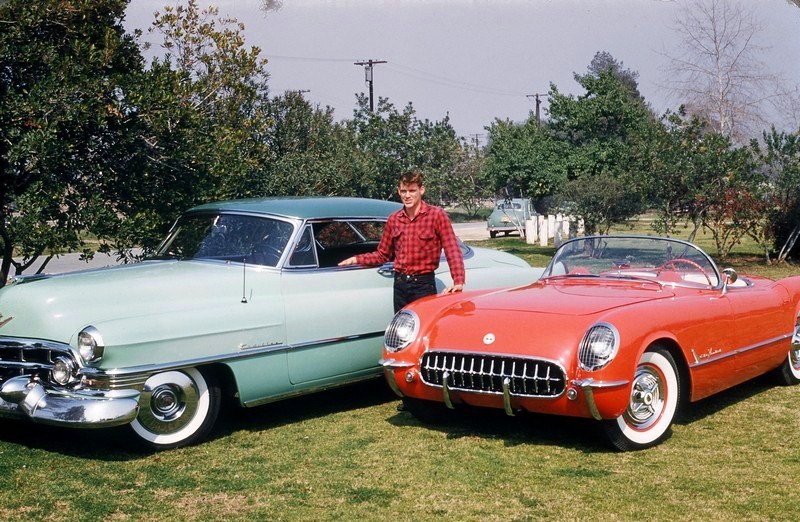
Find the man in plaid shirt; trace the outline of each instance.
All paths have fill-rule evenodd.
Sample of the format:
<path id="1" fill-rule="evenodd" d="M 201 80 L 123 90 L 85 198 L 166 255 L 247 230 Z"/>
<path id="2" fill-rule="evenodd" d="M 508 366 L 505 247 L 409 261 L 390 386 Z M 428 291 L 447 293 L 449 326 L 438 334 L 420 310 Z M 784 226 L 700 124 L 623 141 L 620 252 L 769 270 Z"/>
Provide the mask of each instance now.
<path id="1" fill-rule="evenodd" d="M 350 257 L 341 262 L 339 266 L 359 264 L 372 266 L 381 265 L 394 258 L 395 279 L 394 284 L 394 308 L 396 313 L 408 303 L 425 296 L 436 294 L 434 271 L 439 267 L 440 253 L 444 250 L 454 285 L 444 289 L 443 294 L 462 291 L 465 281 L 465 272 L 463 256 L 448 216 L 441 208 L 429 205 L 422 201 L 425 189 L 420 171 L 405 172 L 400 178 L 399 194 L 404 207 L 389 217 L 380 242 L 377 251 Z"/>

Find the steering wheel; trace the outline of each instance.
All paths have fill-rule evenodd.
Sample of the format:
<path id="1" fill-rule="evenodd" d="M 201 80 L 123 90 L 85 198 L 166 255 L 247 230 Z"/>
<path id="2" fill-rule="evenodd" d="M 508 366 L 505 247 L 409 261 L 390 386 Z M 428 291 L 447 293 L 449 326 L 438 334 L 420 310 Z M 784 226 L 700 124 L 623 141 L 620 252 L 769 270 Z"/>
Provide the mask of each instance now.
<path id="1" fill-rule="evenodd" d="M 710 287 L 714 285 L 713 284 L 709 276 L 705 270 L 697 263 L 691 260 L 683 258 L 676 258 L 666 262 L 659 267 L 656 274 L 658 276 L 664 269 L 671 268 L 672 270 L 677 272 L 678 270 L 676 265 L 680 264 L 684 264 L 700 272 L 706 279 Z"/>
<path id="2" fill-rule="evenodd" d="M 253 250 L 252 254 L 253 264 L 275 267 L 280 259 L 282 251 L 271 244 L 263 241 L 257 248 Z"/>

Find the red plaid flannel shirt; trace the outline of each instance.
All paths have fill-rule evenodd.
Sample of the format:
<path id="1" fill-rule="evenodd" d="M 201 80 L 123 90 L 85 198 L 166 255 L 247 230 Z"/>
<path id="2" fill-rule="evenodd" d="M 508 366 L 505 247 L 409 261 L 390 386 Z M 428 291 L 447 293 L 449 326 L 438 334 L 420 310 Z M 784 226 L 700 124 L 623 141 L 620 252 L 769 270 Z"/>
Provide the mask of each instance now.
<path id="1" fill-rule="evenodd" d="M 431 272 L 438 268 L 442 249 L 444 250 L 454 285 L 465 285 L 465 270 L 462 252 L 447 214 L 440 208 L 428 205 L 422 200 L 417 216 L 411 221 L 403 208 L 390 215 L 376 252 L 355 256 L 358 263 L 373 266 L 383 264 L 394 258 L 394 267 L 396 271 L 407 274 L 421 274 Z"/>

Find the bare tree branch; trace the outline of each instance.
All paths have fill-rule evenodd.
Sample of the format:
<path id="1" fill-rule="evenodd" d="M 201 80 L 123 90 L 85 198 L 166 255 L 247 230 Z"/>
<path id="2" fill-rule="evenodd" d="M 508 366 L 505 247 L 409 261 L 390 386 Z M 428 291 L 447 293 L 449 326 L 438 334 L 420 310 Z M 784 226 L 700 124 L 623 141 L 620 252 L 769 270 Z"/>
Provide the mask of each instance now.
<path id="1" fill-rule="evenodd" d="M 711 123 L 716 130 L 741 143 L 770 125 L 792 125 L 791 120 L 775 122 L 769 119 L 784 117 L 787 104 L 791 105 L 792 90 L 782 86 L 783 80 L 768 69 L 762 57 L 770 49 L 758 43 L 762 28 L 753 8 L 747 8 L 734 0 L 684 0 L 675 23 L 675 30 L 679 34 L 681 43 L 676 51 L 668 57 L 666 88 L 677 103 L 684 106 L 688 113 L 700 115 Z"/>

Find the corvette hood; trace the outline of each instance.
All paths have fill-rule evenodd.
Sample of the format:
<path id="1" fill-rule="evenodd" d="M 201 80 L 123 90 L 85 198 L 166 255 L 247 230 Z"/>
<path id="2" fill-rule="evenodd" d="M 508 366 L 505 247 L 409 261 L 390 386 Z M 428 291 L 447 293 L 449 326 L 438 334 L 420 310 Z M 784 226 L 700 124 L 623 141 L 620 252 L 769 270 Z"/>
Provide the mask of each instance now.
<path id="1" fill-rule="evenodd" d="M 636 282 L 625 280 L 591 280 L 588 284 L 587 281 L 561 280 L 556 282 L 540 281 L 531 285 L 478 296 L 462 304 L 478 311 L 510 311 L 529 314 L 534 313 L 552 315 L 580 316 L 596 314 L 615 308 L 657 299 L 670 298 L 674 296 L 673 292 L 657 284 Z"/>
<path id="2" fill-rule="evenodd" d="M 420 309 L 425 336 L 430 349 L 506 354 L 534 355 L 556 361 L 566 367 L 574 363 L 574 352 L 587 328 L 599 320 L 605 312 L 654 300 L 671 298 L 673 293 L 656 285 L 632 283 L 628 281 L 607 281 L 588 284 L 577 284 L 573 281 L 547 282 L 540 281 L 529 286 L 467 297 L 437 312 L 434 318 Z"/>
<path id="3" fill-rule="evenodd" d="M 189 316 L 198 316 L 209 312 L 216 315 L 226 314 L 230 322 L 236 322 L 231 313 L 242 308 L 243 269 L 240 265 L 187 261 L 156 261 L 96 270 L 89 270 L 41 278 L 35 277 L 0 289 L 0 314 L 6 322 L 0 326 L 0 335 L 69 342 L 72 336 L 87 325 L 99 326 L 104 323 L 128 321 L 137 325 L 165 323 Z M 248 276 L 252 278 L 251 270 L 260 270 L 256 268 L 248 268 Z M 260 274 L 270 277 L 278 274 Z"/>

